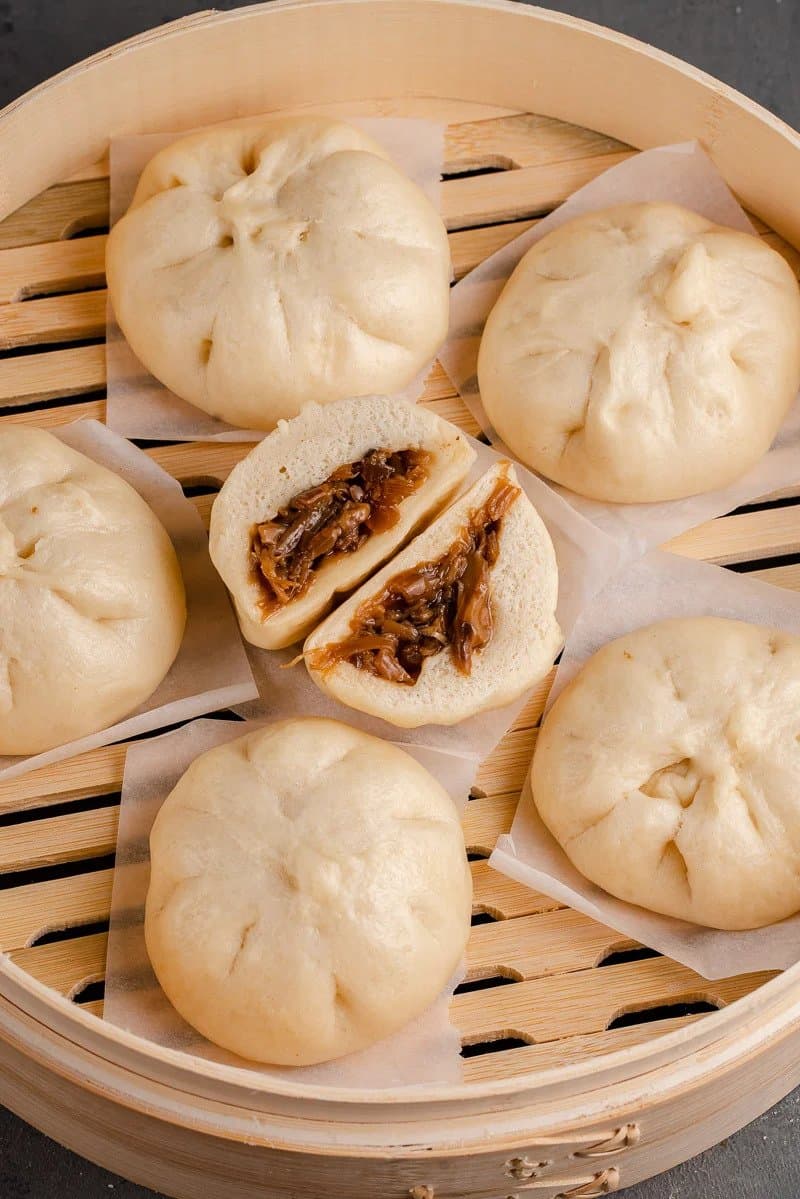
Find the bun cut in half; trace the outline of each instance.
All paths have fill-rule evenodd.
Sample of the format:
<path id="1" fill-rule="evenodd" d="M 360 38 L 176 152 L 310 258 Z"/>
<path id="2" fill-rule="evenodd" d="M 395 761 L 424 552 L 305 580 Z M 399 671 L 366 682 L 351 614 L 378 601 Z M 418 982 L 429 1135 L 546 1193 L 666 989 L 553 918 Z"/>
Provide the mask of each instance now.
<path id="1" fill-rule="evenodd" d="M 500 707 L 515 699 L 546 675 L 563 640 L 555 615 L 558 582 L 555 552 L 545 525 L 519 485 L 512 465 L 500 461 L 405 549 L 320 625 L 304 644 L 304 658 L 312 678 L 323 691 L 351 707 L 402 727 L 456 723 L 484 710 Z"/>
<path id="2" fill-rule="evenodd" d="M 377 396 L 341 400 L 325 406 L 311 405 L 290 422 L 282 422 L 234 468 L 212 507 L 209 554 L 232 596 L 243 635 L 252 644 L 268 649 L 283 648 L 306 636 L 330 609 L 337 594 L 350 592 L 399 548 L 421 524 L 442 508 L 466 476 L 476 456 L 466 437 L 457 428 L 423 408 Z"/>

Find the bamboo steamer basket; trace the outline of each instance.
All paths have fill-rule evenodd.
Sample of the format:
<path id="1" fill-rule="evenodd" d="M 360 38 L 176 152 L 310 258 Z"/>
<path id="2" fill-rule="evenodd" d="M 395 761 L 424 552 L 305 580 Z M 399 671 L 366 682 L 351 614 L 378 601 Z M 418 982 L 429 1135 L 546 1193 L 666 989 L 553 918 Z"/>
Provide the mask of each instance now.
<path id="1" fill-rule="evenodd" d="M 0 1092 L 6 1106 L 76 1152 L 177 1199 L 285 1199 L 299 1195 L 379 1199 L 505 1199 L 525 1195 L 587 1199 L 615 1191 L 686 1159 L 742 1126 L 800 1082 L 800 969 L 709 982 L 488 869 L 485 858 L 511 821 L 546 694 L 546 683 L 483 767 L 464 821 L 475 886 L 475 925 L 469 947 L 467 983 L 453 1000 L 452 1016 L 465 1044 L 465 1083 L 418 1092 L 364 1093 L 267 1080 L 165 1051 L 103 1023 L 101 991 L 124 744 L 101 749 L 0 785 Z M 757 221 L 760 233 L 799 270 L 800 138 L 773 116 L 697 70 L 618 34 L 543 10 L 488 0 L 281 0 L 225 14 L 202 13 L 133 39 L 50 80 L 0 113 L 0 421 L 48 426 L 104 412 L 104 232 L 108 208 L 107 149 L 111 134 L 185 128 L 244 114 L 305 106 L 338 114 L 424 115 L 447 122 L 443 207 L 459 276 L 591 178 L 638 148 L 698 137 Z M 675 552 L 741 567 L 780 586 L 800 589 L 800 522 L 795 518 L 800 486 L 695 529 L 670 544 Z M 147 452 L 187 488 L 206 519 L 214 492 L 246 447 L 198 443 L 150 447 Z M 474 423 L 439 368 L 432 369 L 423 403 L 473 432 Z"/>

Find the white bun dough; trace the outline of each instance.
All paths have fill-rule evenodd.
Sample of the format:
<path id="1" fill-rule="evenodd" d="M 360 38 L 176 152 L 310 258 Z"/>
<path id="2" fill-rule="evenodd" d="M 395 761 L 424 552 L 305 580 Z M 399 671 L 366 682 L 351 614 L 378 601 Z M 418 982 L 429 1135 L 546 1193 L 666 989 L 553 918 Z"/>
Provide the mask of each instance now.
<path id="1" fill-rule="evenodd" d="M 531 770 L 532 793 L 542 818 L 578 870 L 593 882 L 619 898 L 663 914 L 724 930 L 744 930 L 780 921 L 800 910 L 800 637 L 723 618 L 667 619 L 618 639 L 594 654 L 555 702 L 540 733 Z"/>
<path id="2" fill-rule="evenodd" d="M 145 917 L 146 946 L 161 987 L 181 1016 L 210 1041 L 253 1061 L 298 1066 L 321 1062 L 359 1050 L 391 1034 L 424 1011 L 444 988 L 461 958 L 469 934 L 472 886 L 459 818 L 447 793 L 421 765 L 399 748 L 332 720 L 298 718 L 277 722 L 206 752 L 194 761 L 163 804 L 151 832 L 151 878 Z"/>
<path id="3" fill-rule="evenodd" d="M 514 467 L 502 461 L 485 473 L 469 490 L 325 620 L 305 642 L 304 653 L 310 675 L 320 689 L 342 703 L 401 727 L 455 724 L 479 712 L 507 705 L 541 680 L 550 669 L 563 641 L 555 614 L 558 589 L 558 567 L 548 530 L 522 490 L 503 518 L 499 538 L 499 555 L 490 573 L 493 634 L 489 644 L 474 654 L 470 675 L 462 674 L 453 662 L 449 648 L 425 660 L 414 686 L 388 681 L 343 660 L 330 668 L 313 667 L 314 652 L 345 638 L 358 608 L 396 575 L 420 563 L 434 560 L 447 552 L 467 524 L 471 514 L 490 495 L 500 475 L 517 484 Z"/>
<path id="4" fill-rule="evenodd" d="M 190 135 L 161 150 L 145 167 L 130 208 L 111 231 L 107 251 L 108 286 L 116 317 L 132 349 L 147 369 L 173 392 L 208 413 L 245 428 L 268 429 L 312 401 L 323 403 L 346 396 L 401 391 L 431 359 L 447 333 L 451 267 L 447 235 L 440 216 L 419 188 L 395 167 L 383 149 L 359 129 L 318 116 L 247 119 Z"/>
<path id="5" fill-rule="evenodd" d="M 721 488 L 745 474 L 769 449 L 800 387 L 800 290 L 789 264 L 760 238 L 713 224 L 689 210 L 662 202 L 624 205 L 578 217 L 541 239 L 520 261 L 488 317 L 480 347 L 478 369 L 481 397 L 490 420 L 511 449 L 530 467 L 581 495 L 614 503 L 664 501 Z"/>
<path id="6" fill-rule="evenodd" d="M 363 397 L 338 401 L 324 407 L 309 405 L 301 414 L 270 433 L 233 469 L 214 503 L 210 523 L 210 553 L 215 566 L 232 595 L 243 636 L 254 645 L 271 649 L 284 647 L 307 635 L 327 612 L 338 594 L 352 590 L 403 543 L 423 520 L 442 506 L 467 474 L 476 454 L 460 430 L 422 407 L 396 403 L 385 397 Z M 401 503 L 398 523 L 384 533 L 373 533 L 358 551 L 329 558 L 316 572 L 313 583 L 305 593 L 265 618 L 262 605 L 263 593 L 251 565 L 250 552 L 253 526 L 270 519 L 296 495 L 325 481 L 342 465 L 360 460 L 370 449 L 424 449 L 433 455 L 424 484 Z"/>
<path id="7" fill-rule="evenodd" d="M 17 426 L 0 429 L 0 753 L 14 755 L 38 753 L 113 725 L 145 702 L 166 675 L 180 647 L 185 623 L 184 589 L 174 548 L 164 528 L 138 493 L 122 479 L 42 430 Z"/>

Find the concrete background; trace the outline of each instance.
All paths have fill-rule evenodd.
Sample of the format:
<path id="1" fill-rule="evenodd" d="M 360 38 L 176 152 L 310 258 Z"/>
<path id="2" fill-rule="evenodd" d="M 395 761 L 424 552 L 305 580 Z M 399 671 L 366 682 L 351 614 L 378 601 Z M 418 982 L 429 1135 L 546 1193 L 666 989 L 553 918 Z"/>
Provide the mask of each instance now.
<path id="1" fill-rule="evenodd" d="M 800 127 L 800 0 L 565 0 L 550 0 L 549 7 L 615 28 L 683 58 L 743 91 L 796 127 Z M 200 9 L 206 5 L 179 0 L 0 0 L 0 105 L 77 60 L 135 33 Z M 797 1122 L 800 1117 L 800 1090 L 742 1132 L 687 1164 L 624 1193 L 632 1199 L 797 1199 L 800 1194 L 800 1159 Z M 0 1199 L 109 1199 L 151 1199 L 153 1193 L 98 1169 L 57 1146 L 0 1107 Z M 228 10 L 237 4 L 219 0 L 215 7 Z"/>

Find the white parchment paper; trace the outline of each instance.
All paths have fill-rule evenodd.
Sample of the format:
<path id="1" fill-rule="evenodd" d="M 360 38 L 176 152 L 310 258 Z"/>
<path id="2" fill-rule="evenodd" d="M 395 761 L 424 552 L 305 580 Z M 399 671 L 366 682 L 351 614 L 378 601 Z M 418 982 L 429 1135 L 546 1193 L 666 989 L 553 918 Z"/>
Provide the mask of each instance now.
<path id="1" fill-rule="evenodd" d="M 424 1013 L 395 1034 L 362 1051 L 326 1064 L 304 1067 L 269 1067 L 247 1061 L 212 1044 L 183 1021 L 162 992 L 148 959 L 144 937 L 144 907 L 149 881 L 149 832 L 162 803 L 191 762 L 204 751 L 252 731 L 256 723 L 200 719 L 174 732 L 130 746 L 125 765 L 111 912 L 103 1019 L 166 1047 L 209 1060 L 249 1069 L 265 1075 L 330 1085 L 373 1089 L 429 1083 L 458 1082 L 462 1077 L 459 1034 L 449 1021 L 449 1001 L 463 974 L 463 967 Z M 466 800 L 472 772 L 471 762 L 423 747 L 403 747 L 444 784 L 461 810 Z"/>
<path id="2" fill-rule="evenodd" d="M 36 755 L 0 757 L 0 778 L 10 778 L 81 753 L 247 700 L 257 693 L 228 596 L 209 559 L 205 530 L 193 504 L 185 497 L 179 483 L 141 451 L 95 420 L 82 420 L 50 431 L 61 441 L 124 478 L 142 496 L 164 525 L 177 552 L 186 591 L 187 621 L 182 646 L 170 670 L 155 692 L 131 715 L 109 728 Z"/>
<path id="3" fill-rule="evenodd" d="M 106 346 L 107 387 L 107 425 L 125 436 L 142 440 L 193 440 L 258 441 L 265 436 L 264 431 L 243 430 L 211 416 L 171 392 L 148 372 L 128 345 L 117 323 L 109 300 L 107 311 Z M 347 123 L 359 127 L 387 150 L 396 165 L 421 188 L 435 207 L 439 210 L 445 127 L 442 123 L 413 118 L 388 118 L 342 117 Z M 111 227 L 128 209 L 145 164 L 161 149 L 186 135 L 167 132 L 112 138 L 110 149 L 110 221 Z M 412 403 L 421 397 L 431 363 L 397 396 Z"/>
<path id="4" fill-rule="evenodd" d="M 539 817 L 527 779 L 509 835 L 501 836 L 489 861 L 493 868 L 672 958 L 711 979 L 764 970 L 782 970 L 800 959 L 800 914 L 766 928 L 743 932 L 719 931 L 663 916 L 616 899 L 580 875 Z M 598 648 L 622 635 L 668 617 L 719 616 L 800 633 L 800 594 L 725 569 L 662 552 L 652 552 L 613 578 L 586 609 L 567 642 L 547 707 Z"/>
<path id="5" fill-rule="evenodd" d="M 548 233 L 577 216 L 625 202 L 662 201 L 678 203 L 718 223 L 753 234 L 753 227 L 711 160 L 697 143 L 685 143 L 644 151 L 615 166 L 573 194 L 562 205 L 475 268 L 452 289 L 450 334 L 438 357 L 459 392 L 494 445 L 509 457 L 514 457 L 492 427 L 480 399 L 477 377 L 478 351 L 484 324 L 510 274 L 528 249 Z M 769 453 L 738 481 L 723 489 L 680 500 L 645 504 L 613 504 L 588 499 L 554 483 L 547 484 L 590 521 L 622 542 L 626 555 L 632 559 L 684 531 L 757 498 L 800 481 L 800 399 L 790 411 Z"/>
<path id="6" fill-rule="evenodd" d="M 302 662 L 289 666 L 300 650 L 297 645 L 278 652 L 246 647 L 261 698 L 256 702 L 238 706 L 235 711 L 252 719 L 282 716 L 298 712 L 347 721 L 373 734 L 406 746 L 426 746 L 471 759 L 475 769 L 513 724 L 531 692 L 503 707 L 482 713 L 452 726 L 430 724 L 414 729 L 398 728 L 383 720 L 356 712 L 320 691 L 312 681 Z M 584 607 L 617 569 L 622 558 L 618 543 L 584 518 L 541 480 L 517 463 L 518 479 L 549 531 L 555 549 L 559 572 L 558 622 L 566 637 Z M 474 439 L 469 439 L 477 456 L 462 492 L 504 456 Z"/>

